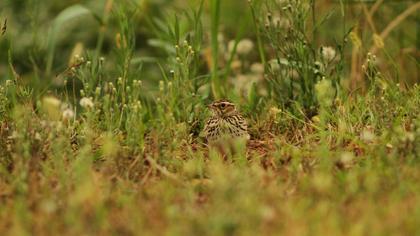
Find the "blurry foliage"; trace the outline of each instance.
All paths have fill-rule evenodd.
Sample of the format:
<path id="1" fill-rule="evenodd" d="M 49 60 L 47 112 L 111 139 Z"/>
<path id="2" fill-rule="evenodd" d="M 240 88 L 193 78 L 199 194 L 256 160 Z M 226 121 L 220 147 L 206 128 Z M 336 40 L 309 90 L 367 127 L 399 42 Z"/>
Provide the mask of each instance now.
<path id="1" fill-rule="evenodd" d="M 268 235 L 281 233 L 288 235 L 418 235 L 420 214 L 419 170 L 420 142 L 420 86 L 411 84 L 418 79 L 418 33 L 413 32 L 419 18 L 411 14 L 420 4 L 408 1 L 397 5 L 390 1 L 362 4 L 355 1 L 300 1 L 296 0 L 238 1 L 100 0 L 96 1 L 4 0 L 0 2 L 0 22 L 7 18 L 7 30 L 0 38 L 0 235 L 135 235 L 140 233 L 155 235 Z M 218 150 L 207 146 L 198 135 L 208 114 L 205 105 L 219 95 L 233 100 L 248 119 L 251 140 L 246 146 L 227 144 Z M 404 18 L 396 17 L 405 11 Z M 394 25 L 391 31 L 384 29 Z"/>

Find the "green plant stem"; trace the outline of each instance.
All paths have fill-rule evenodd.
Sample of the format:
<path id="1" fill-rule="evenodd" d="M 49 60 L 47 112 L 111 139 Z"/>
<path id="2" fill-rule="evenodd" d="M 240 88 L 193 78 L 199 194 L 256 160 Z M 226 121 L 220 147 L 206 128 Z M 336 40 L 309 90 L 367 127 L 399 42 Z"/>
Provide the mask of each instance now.
<path id="1" fill-rule="evenodd" d="M 264 66 L 266 66 L 266 62 L 264 50 L 262 42 L 261 35 L 258 23 L 258 21 L 255 14 L 255 10 L 251 1 L 250 5 L 253 22 L 256 33 L 257 43 L 259 53 L 261 62 Z"/>
<path id="2" fill-rule="evenodd" d="M 218 69 L 218 30 L 220 14 L 220 0 L 212 0 L 211 3 L 211 59 L 211 83 L 212 91 L 214 98 L 220 98 L 222 95 L 223 91 L 222 91 L 220 78 L 217 73 Z"/>

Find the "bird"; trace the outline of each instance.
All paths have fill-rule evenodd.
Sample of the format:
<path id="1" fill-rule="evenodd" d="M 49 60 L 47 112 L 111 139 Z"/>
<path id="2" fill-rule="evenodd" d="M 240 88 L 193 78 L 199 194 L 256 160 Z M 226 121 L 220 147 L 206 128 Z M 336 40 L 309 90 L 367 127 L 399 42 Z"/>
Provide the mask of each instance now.
<path id="1" fill-rule="evenodd" d="M 208 105 L 208 107 L 212 113 L 212 115 L 206 122 L 203 131 L 205 137 L 208 143 L 213 143 L 221 141 L 228 139 L 242 139 L 249 140 L 250 136 L 248 132 L 247 123 L 245 119 L 237 110 L 235 104 L 225 99 L 215 101 Z"/>

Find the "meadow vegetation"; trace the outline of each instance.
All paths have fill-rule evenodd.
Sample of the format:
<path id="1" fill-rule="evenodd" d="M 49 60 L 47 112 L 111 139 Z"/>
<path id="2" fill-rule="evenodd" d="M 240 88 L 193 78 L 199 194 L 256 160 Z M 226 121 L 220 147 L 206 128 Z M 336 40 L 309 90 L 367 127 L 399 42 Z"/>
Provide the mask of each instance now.
<path id="1" fill-rule="evenodd" d="M 0 235 L 348 235 L 420 235 L 420 156 L 419 15 L 420 3 L 414 1 L 240 0 L 228 1 L 216 0 L 192 1 L 162 0 L 107 0 L 35 1 L 1 0 L 0 5 Z M 251 138 L 246 146 L 238 146 L 230 153 L 207 147 L 201 132 L 209 112 L 205 105 L 220 97 L 233 101 L 248 121 Z"/>

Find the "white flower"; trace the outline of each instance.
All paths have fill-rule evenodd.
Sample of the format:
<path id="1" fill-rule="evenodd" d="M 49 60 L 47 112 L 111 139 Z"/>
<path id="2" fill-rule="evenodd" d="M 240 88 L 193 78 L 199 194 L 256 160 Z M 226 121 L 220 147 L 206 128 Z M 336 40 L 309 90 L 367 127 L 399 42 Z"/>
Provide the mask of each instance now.
<path id="1" fill-rule="evenodd" d="M 92 100 L 91 98 L 83 97 L 80 101 L 80 105 L 84 108 L 93 108 L 94 105 Z"/>
<path id="2" fill-rule="evenodd" d="M 36 132 L 35 135 L 34 139 L 40 141 L 42 140 L 42 138 L 39 132 Z"/>
<path id="3" fill-rule="evenodd" d="M 372 132 L 370 128 L 367 128 L 363 130 L 360 135 L 360 139 L 366 142 L 367 143 L 369 143 L 374 141 L 376 137 L 374 133 Z"/>
<path id="4" fill-rule="evenodd" d="M 73 110 L 69 109 L 71 108 L 66 108 L 68 109 L 65 109 L 62 113 L 63 120 L 69 120 L 73 118 L 74 117 L 74 113 Z"/>
<path id="5" fill-rule="evenodd" d="M 242 62 L 238 60 L 234 60 L 233 62 L 232 60 L 231 67 L 234 72 L 235 72 L 239 73 L 240 71 L 242 66 Z"/>
<path id="6" fill-rule="evenodd" d="M 281 29 L 288 29 L 290 26 L 290 22 L 287 18 L 276 16 L 275 15 L 272 19 L 272 21 L 274 25 L 275 26 Z M 267 24 L 271 23 L 268 20 Z"/>
<path id="7" fill-rule="evenodd" d="M 264 74 L 264 65 L 260 63 L 253 63 L 251 66 L 250 70 L 254 73 L 257 74 Z"/>
<path id="8" fill-rule="evenodd" d="M 324 60 L 328 61 L 332 61 L 335 57 L 336 56 L 336 52 L 334 48 L 327 46 L 329 47 L 321 47 L 321 52 L 322 56 L 324 59 Z"/>
<path id="9" fill-rule="evenodd" d="M 237 53 L 240 55 L 245 55 L 251 52 L 254 46 L 254 43 L 249 39 L 244 39 L 240 41 L 239 41 L 237 45 Z"/>

